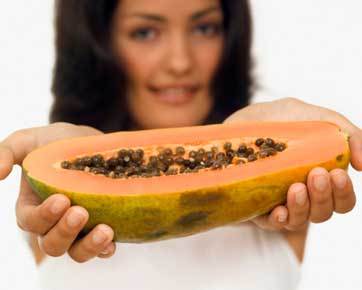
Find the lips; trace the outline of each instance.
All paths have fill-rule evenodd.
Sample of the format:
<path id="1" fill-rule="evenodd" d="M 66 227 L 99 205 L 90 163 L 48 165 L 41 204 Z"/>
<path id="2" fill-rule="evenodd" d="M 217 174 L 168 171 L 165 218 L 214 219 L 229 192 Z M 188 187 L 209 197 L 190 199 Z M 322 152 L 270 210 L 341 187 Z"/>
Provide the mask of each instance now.
<path id="1" fill-rule="evenodd" d="M 154 95 L 157 99 L 157 100 L 162 102 L 163 103 L 173 105 L 178 105 L 185 104 L 191 101 L 194 97 L 199 89 L 199 86 L 193 85 L 175 85 L 173 86 L 153 86 L 149 88 L 153 96 Z"/>

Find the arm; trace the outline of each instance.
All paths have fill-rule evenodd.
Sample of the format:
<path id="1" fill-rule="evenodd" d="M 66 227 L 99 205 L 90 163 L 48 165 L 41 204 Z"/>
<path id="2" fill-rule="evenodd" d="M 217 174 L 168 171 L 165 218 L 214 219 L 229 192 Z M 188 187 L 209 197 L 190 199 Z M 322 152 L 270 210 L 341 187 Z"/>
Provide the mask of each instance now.
<path id="1" fill-rule="evenodd" d="M 262 228 L 268 230 L 276 230 L 281 231 L 296 255 L 301 262 L 303 259 L 304 251 L 309 222 L 318 223 L 324 222 L 331 218 L 333 212 L 342 213 L 346 213 L 353 209 L 356 203 L 356 199 L 351 180 L 346 172 L 341 169 L 336 169 L 328 172 L 323 168 L 315 168 L 309 172 L 306 184 L 298 183 L 291 185 L 288 191 L 286 204 L 278 206 L 272 210 L 270 214 L 262 216 L 252 220 L 253 223 Z M 225 122 L 252 121 L 289 121 L 318 120 L 329 121 L 334 123 L 350 134 L 349 142 L 351 151 L 351 162 L 353 167 L 357 170 L 362 171 L 362 131 L 350 122 L 343 116 L 331 110 L 324 108 L 308 104 L 293 98 L 287 98 L 276 101 L 254 104 L 238 111 L 225 120 Z"/>

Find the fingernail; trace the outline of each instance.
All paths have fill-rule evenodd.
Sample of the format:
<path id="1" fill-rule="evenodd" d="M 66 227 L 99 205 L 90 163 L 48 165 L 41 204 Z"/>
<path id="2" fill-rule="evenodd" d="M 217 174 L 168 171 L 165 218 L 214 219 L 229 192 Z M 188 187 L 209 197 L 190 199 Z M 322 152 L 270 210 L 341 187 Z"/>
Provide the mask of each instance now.
<path id="1" fill-rule="evenodd" d="M 64 201 L 60 200 L 55 200 L 52 204 L 50 208 L 51 213 L 55 214 L 59 214 L 64 208 Z"/>
<path id="2" fill-rule="evenodd" d="M 73 227 L 73 228 L 79 226 L 82 222 L 84 218 L 84 215 L 82 213 L 75 211 L 74 211 L 70 213 L 67 218 L 67 222 L 68 226 Z"/>
<path id="3" fill-rule="evenodd" d="M 287 215 L 285 214 L 281 214 L 278 216 L 278 220 L 280 223 L 284 223 L 287 219 Z"/>
<path id="4" fill-rule="evenodd" d="M 342 175 L 335 176 L 335 178 L 333 180 L 337 188 L 342 189 L 344 189 L 346 186 L 347 182 L 347 178 L 346 176 L 341 174 Z"/>
<path id="5" fill-rule="evenodd" d="M 315 188 L 319 191 L 323 191 L 327 188 L 328 184 L 328 180 L 326 176 L 324 175 L 319 175 L 315 177 L 314 184 Z"/>
<path id="6" fill-rule="evenodd" d="M 306 194 L 304 190 L 299 190 L 301 191 L 297 191 L 295 196 L 296 200 L 296 202 L 299 206 L 303 206 L 306 202 L 307 195 Z"/>
<path id="7" fill-rule="evenodd" d="M 96 231 L 93 235 L 92 239 L 95 245 L 96 243 L 97 245 L 103 243 L 107 238 L 106 234 L 100 230 Z"/>

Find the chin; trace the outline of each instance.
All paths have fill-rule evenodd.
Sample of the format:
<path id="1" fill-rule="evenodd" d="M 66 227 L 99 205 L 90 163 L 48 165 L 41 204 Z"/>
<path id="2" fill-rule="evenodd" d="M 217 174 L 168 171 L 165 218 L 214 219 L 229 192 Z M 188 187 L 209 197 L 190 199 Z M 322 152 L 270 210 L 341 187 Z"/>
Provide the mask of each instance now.
<path id="1" fill-rule="evenodd" d="M 186 118 L 178 119 L 172 118 L 174 119 L 162 119 L 156 120 L 154 119 L 144 124 L 141 124 L 142 127 L 146 129 L 167 128 L 184 127 L 200 125 L 201 124 L 203 120 L 201 120 L 198 118 L 192 118 L 184 119 Z"/>

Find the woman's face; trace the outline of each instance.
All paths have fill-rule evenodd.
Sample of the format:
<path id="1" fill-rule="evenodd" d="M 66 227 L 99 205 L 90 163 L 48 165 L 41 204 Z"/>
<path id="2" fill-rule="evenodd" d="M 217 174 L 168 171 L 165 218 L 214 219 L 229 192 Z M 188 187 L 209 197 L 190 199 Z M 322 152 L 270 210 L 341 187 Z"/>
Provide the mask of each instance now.
<path id="1" fill-rule="evenodd" d="M 219 0 L 194 0 L 190 1 L 180 0 L 120 0 L 114 17 L 112 39 L 114 49 L 129 80 L 129 86 L 127 100 L 131 114 L 138 127 L 146 129 L 151 128 L 188 126 L 200 124 L 207 116 L 213 106 L 213 99 L 210 93 L 210 83 L 218 66 L 223 46 L 223 33 L 222 28 L 223 16 Z"/>

